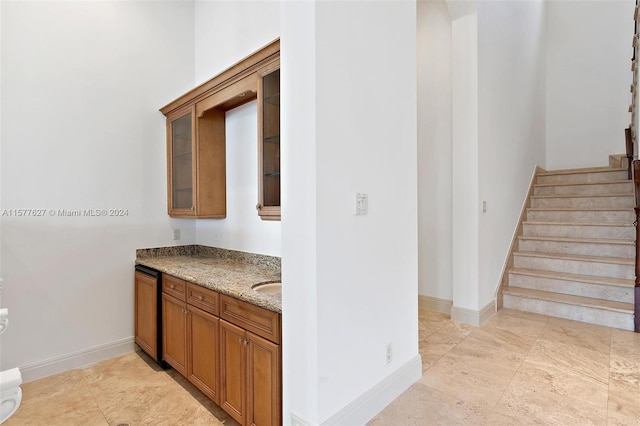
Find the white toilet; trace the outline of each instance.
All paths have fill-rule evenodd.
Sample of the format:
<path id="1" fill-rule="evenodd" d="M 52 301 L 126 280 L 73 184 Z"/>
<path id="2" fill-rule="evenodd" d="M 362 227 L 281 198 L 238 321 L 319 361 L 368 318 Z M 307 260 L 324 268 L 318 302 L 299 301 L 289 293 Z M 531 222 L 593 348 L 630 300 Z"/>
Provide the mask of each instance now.
<path id="1" fill-rule="evenodd" d="M 0 424 L 13 415 L 20 405 L 22 398 L 22 391 L 20 387 L 22 381 L 21 374 L 18 368 L 14 368 L 0 372 Z"/>
<path id="2" fill-rule="evenodd" d="M 22 380 L 21 373 L 18 367 L 0 372 L 0 424 L 13 415 L 20 405 L 22 398 L 22 391 L 20 387 Z M 0 309 L 0 335 L 4 332 L 8 325 L 8 309 Z M 2 290 L 2 280 L 0 277 L 0 293 Z"/>

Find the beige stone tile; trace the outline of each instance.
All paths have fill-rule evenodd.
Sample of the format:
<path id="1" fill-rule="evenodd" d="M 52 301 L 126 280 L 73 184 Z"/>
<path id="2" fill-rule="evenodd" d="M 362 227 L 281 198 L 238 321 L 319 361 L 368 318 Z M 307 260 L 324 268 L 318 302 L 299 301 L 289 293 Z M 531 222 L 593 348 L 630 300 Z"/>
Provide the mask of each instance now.
<path id="1" fill-rule="evenodd" d="M 368 423 L 371 426 L 401 425 L 405 426 L 422 425 L 483 425 L 492 407 L 480 401 L 473 401 L 468 398 L 449 394 L 418 383 L 411 387 Z"/>
<path id="2" fill-rule="evenodd" d="M 535 424 L 576 426 L 589 425 L 605 425 L 607 421 L 607 413 L 605 407 L 597 406 L 588 402 L 578 400 L 555 393 L 537 389 L 533 389 L 517 384 L 509 386 L 498 403 L 494 411 L 489 417 L 486 423 L 488 425 L 506 425 Z"/>
<path id="3" fill-rule="evenodd" d="M 515 309 L 503 308 L 494 315 L 494 317 L 499 317 L 506 316 L 525 319 L 528 320 L 540 322 L 546 325 L 551 317 L 535 313 L 528 312 L 516 310 Z"/>
<path id="4" fill-rule="evenodd" d="M 552 368 L 564 371 L 571 375 L 587 377 L 606 385 L 609 377 L 609 358 L 608 353 L 604 353 L 579 346 L 575 346 L 559 341 L 553 341 L 543 338 L 539 338 L 536 342 L 527 356 L 525 361 L 541 368 L 541 369 Z"/>
<path id="5" fill-rule="evenodd" d="M 494 352 L 500 351 L 515 352 L 525 354 L 529 351 L 538 338 L 524 333 L 520 333 L 516 330 L 511 330 L 499 328 L 487 327 L 483 327 L 473 331 L 464 341 L 465 344 L 486 344 L 492 346 Z"/>
<path id="6" fill-rule="evenodd" d="M 625 381 L 620 381 L 612 378 L 609 383 L 608 416 L 608 425 L 640 425 L 640 384 L 636 384 Z"/>
<path id="7" fill-rule="evenodd" d="M 620 381 L 624 381 L 637 386 L 640 386 L 640 361 L 612 354 L 610 358 L 610 378 Z"/>
<path id="8" fill-rule="evenodd" d="M 515 373 L 525 356 L 519 354 L 495 349 L 488 344 L 460 345 L 448 353 L 435 363 L 425 372 L 419 382 L 447 393 L 452 393 L 473 399 L 480 398 L 486 399 L 495 404 Z"/>
<path id="9" fill-rule="evenodd" d="M 575 321 L 559 318 L 550 317 L 549 322 L 539 337 L 553 341 L 562 342 L 570 345 L 582 347 L 606 354 L 610 353 L 612 329 L 607 327 Z"/>
<path id="10" fill-rule="evenodd" d="M 606 406 L 609 376 L 607 355 L 581 347 L 567 345 L 561 342 L 539 339 L 532 348 L 513 380 L 512 385 L 573 398 L 578 400 L 590 402 L 602 407 Z"/>
<path id="11" fill-rule="evenodd" d="M 539 319 L 531 319 L 525 316 L 507 314 L 503 313 L 504 309 L 495 314 L 489 321 L 482 325 L 481 329 L 496 329 L 507 330 L 518 335 L 536 338 L 541 334 L 547 322 Z"/>
<path id="12" fill-rule="evenodd" d="M 631 331 L 612 329 L 611 340 L 611 354 L 634 362 L 640 364 L 640 333 L 635 333 Z"/>
<path id="13" fill-rule="evenodd" d="M 214 404 L 201 394 L 185 379 L 173 370 L 164 371 L 155 365 L 149 365 L 144 358 L 136 354 L 128 354 L 105 363 L 101 363 L 85 371 L 86 377 L 93 395 L 104 415 L 111 424 L 124 423 L 145 425 L 178 424 L 222 424 L 212 411 Z"/>
<path id="14" fill-rule="evenodd" d="M 22 403 L 14 415 L 4 424 L 9 426 L 16 425 L 104 425 L 108 424 L 96 402 L 92 397 L 86 384 L 77 370 L 74 370 L 45 378 L 22 385 L 23 395 Z"/>

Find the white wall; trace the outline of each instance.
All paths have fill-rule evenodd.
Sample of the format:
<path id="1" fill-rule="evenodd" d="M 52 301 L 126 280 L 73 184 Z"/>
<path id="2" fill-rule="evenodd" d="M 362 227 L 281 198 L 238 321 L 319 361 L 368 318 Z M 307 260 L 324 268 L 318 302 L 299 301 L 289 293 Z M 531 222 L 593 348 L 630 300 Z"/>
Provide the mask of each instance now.
<path id="1" fill-rule="evenodd" d="M 474 207 L 477 214 L 479 226 L 479 309 L 493 300 L 534 168 L 545 164 L 545 71 L 544 8 L 546 3 L 541 0 L 528 1 L 484 1 L 478 3 L 479 149 L 479 163 L 478 202 Z M 482 200 L 487 202 L 487 212 L 482 214 Z"/>
<path id="2" fill-rule="evenodd" d="M 277 256 L 281 256 L 281 224 L 276 221 L 262 221 L 257 214 L 256 205 L 258 201 L 257 154 L 257 105 L 255 101 L 227 113 L 226 126 L 227 190 L 227 218 L 222 220 L 197 220 L 197 243 L 231 249 Z M 280 1 L 248 1 L 244 2 L 206 1 L 195 1 L 195 69 L 196 83 L 202 83 L 280 36 Z"/>
<path id="3" fill-rule="evenodd" d="M 632 82 L 631 67 L 634 0 L 603 0 L 599 1 L 547 1 L 547 101 L 547 147 L 546 162 L 549 169 L 601 166 L 608 165 L 608 155 L 625 152 L 624 130 L 629 124 L 631 119 L 627 109 L 631 102 L 630 86 Z"/>
<path id="4" fill-rule="evenodd" d="M 311 423 L 360 424 L 369 419 L 345 421 L 343 409 L 396 374 L 405 374 L 411 379 L 402 386 L 380 392 L 385 396 L 365 403 L 371 417 L 421 375 L 417 343 L 417 233 L 416 10 L 414 2 L 318 2 L 314 6 L 285 3 L 284 19 L 296 19 L 295 11 L 305 9 L 304 23 L 283 22 L 283 41 L 298 54 L 303 50 L 302 41 L 308 43 L 309 55 L 288 56 L 283 63 L 283 93 L 289 96 L 289 106 L 283 109 L 283 156 L 287 168 L 302 171 L 303 184 L 284 181 L 288 199 L 283 224 L 284 310 L 296 303 L 305 303 L 294 311 L 308 310 L 309 314 L 294 318 L 306 323 L 311 337 L 292 320 L 285 320 L 284 343 L 289 361 L 299 350 L 308 355 L 295 368 L 307 361 L 311 370 L 310 384 L 303 381 L 309 376 L 301 372 L 300 378 L 288 371 L 285 422 L 291 411 Z M 353 216 L 354 191 L 369 194 L 369 215 Z M 393 362 L 385 366 L 385 345 L 393 344 Z M 310 353 L 302 346 L 317 336 Z M 397 372 L 408 366 L 416 366 L 408 374 Z M 304 401 L 303 397 L 315 397 L 315 401 Z M 288 283 L 293 283 L 295 289 L 286 290 Z M 300 238 L 310 234 L 309 242 Z M 305 82 L 307 90 L 299 90 Z"/>
<path id="5" fill-rule="evenodd" d="M 422 0 L 417 2 L 417 15 L 418 105 L 417 109 L 418 123 L 418 190 L 419 244 L 419 294 L 446 300 L 452 300 L 452 151 L 451 36 L 451 19 L 445 0 Z"/>
<path id="6" fill-rule="evenodd" d="M 318 423 L 319 388 L 318 359 L 318 311 L 317 294 L 318 290 L 317 268 L 317 196 L 316 171 L 318 167 L 316 159 L 317 142 L 316 131 L 316 55 L 308 52 L 315 52 L 316 41 L 315 34 L 315 2 L 285 2 L 282 8 L 281 71 L 281 90 L 282 98 L 290 101 L 281 103 L 281 122 L 282 218 L 282 278 L 285 288 L 282 295 L 283 315 L 283 425 L 292 424 L 292 417 L 296 416 L 304 422 Z"/>
<path id="7" fill-rule="evenodd" d="M 452 25 L 452 117 L 453 129 L 452 133 L 453 175 L 452 185 L 453 217 L 452 249 L 453 253 L 453 303 L 456 308 L 478 310 L 478 229 L 477 210 L 478 188 L 478 50 L 478 18 L 475 12 L 453 20 Z"/>
<path id="8" fill-rule="evenodd" d="M 2 217 L 2 271 L 5 282 L 2 304 L 11 310 L 11 326 L 2 337 L 0 369 L 26 365 L 87 350 L 92 347 L 130 339 L 133 334 L 133 298 L 132 275 L 136 248 L 174 245 L 171 227 L 182 228 L 182 243 L 195 243 L 194 221 L 169 219 L 166 213 L 166 150 L 164 118 L 157 109 L 193 86 L 194 64 L 193 31 L 193 4 L 184 2 L 2 2 L 2 97 L 1 196 L 3 209 L 46 209 L 45 217 Z M 84 209 L 128 209 L 126 217 L 50 217 L 49 209 Z"/>

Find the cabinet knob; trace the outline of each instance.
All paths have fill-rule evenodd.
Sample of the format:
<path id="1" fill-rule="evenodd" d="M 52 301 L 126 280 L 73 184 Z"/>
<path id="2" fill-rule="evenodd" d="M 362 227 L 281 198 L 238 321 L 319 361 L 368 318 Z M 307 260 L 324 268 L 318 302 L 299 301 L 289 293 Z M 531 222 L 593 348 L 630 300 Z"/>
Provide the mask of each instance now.
<path id="1" fill-rule="evenodd" d="M 201 295 L 199 295 L 198 298 L 200 301 L 203 301 L 204 299 L 205 298 Z"/>
<path id="2" fill-rule="evenodd" d="M 171 284 L 170 287 L 171 289 L 175 289 L 175 285 L 173 284 Z"/>

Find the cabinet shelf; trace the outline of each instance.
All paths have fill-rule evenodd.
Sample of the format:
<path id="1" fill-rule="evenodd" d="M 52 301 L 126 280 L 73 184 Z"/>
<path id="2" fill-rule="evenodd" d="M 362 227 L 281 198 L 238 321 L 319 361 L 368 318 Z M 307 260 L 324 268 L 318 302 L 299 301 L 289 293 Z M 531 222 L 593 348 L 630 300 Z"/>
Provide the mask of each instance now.
<path id="1" fill-rule="evenodd" d="M 267 137 L 264 138 L 264 142 L 273 143 L 279 143 L 280 135 L 278 134 L 276 135 L 275 135 Z"/>
<path id="2" fill-rule="evenodd" d="M 274 105 L 279 107 L 280 105 L 280 93 L 278 93 L 273 95 L 267 96 L 264 98 L 264 102 L 268 104 Z"/>

